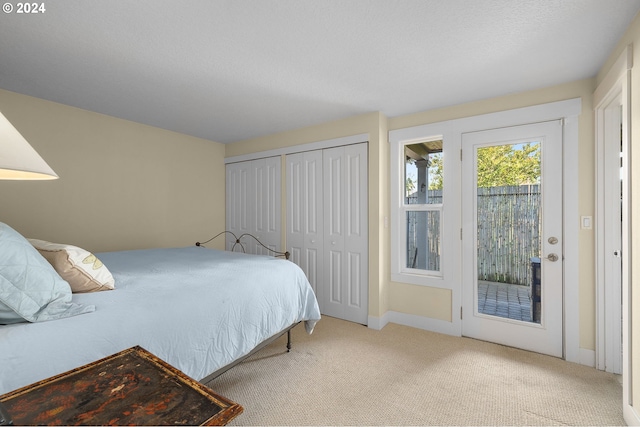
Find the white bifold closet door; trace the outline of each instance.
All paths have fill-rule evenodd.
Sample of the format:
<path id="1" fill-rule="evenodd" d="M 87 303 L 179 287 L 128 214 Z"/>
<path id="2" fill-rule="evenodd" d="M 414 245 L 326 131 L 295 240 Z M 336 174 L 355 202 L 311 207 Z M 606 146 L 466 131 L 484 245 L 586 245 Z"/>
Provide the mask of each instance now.
<path id="1" fill-rule="evenodd" d="M 287 226 L 287 247 L 291 254 L 290 259 L 303 269 L 320 303 L 323 292 L 323 241 L 324 235 L 322 203 L 323 197 L 323 185 L 322 150 L 316 150 L 286 156 L 286 162 Z"/>
<path id="2" fill-rule="evenodd" d="M 226 230 L 231 231 L 238 237 L 246 233 L 253 235 L 269 248 L 275 250 L 282 250 L 281 241 L 281 163 L 280 156 L 228 164 L 226 166 Z M 247 253 L 269 255 L 268 251 L 251 238 L 246 236 L 240 239 L 244 246 Z M 232 237 L 226 236 L 226 249 L 231 250 L 235 242 Z M 241 250 L 236 246 L 235 251 Z"/>
<path id="3" fill-rule="evenodd" d="M 364 324 L 368 321 L 368 250 L 367 143 L 358 144 L 287 155 L 287 236 L 287 245 L 292 255 L 291 259 L 299 265 L 306 274 L 316 294 L 322 314 Z"/>

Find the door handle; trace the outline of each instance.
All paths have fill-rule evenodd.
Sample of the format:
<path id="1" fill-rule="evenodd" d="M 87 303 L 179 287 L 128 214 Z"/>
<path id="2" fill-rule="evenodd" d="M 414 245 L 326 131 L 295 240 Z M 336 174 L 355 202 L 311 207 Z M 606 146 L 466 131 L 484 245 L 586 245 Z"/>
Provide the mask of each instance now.
<path id="1" fill-rule="evenodd" d="M 547 256 L 547 258 L 548 260 L 554 262 L 558 261 L 559 258 L 557 254 L 553 253 L 552 253 Z"/>

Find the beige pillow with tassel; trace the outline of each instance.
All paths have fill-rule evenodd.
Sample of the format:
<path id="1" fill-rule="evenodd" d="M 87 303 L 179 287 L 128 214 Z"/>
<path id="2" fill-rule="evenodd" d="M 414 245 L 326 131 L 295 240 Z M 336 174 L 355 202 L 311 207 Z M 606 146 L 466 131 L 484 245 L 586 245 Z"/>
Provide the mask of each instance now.
<path id="1" fill-rule="evenodd" d="M 93 254 L 81 248 L 75 246 L 63 244 L 58 244 L 36 239 L 27 239 L 54 268 L 61 277 L 68 282 L 71 288 L 73 293 L 81 293 L 111 290 L 115 288 L 115 282 L 113 276 L 104 264 Z"/>

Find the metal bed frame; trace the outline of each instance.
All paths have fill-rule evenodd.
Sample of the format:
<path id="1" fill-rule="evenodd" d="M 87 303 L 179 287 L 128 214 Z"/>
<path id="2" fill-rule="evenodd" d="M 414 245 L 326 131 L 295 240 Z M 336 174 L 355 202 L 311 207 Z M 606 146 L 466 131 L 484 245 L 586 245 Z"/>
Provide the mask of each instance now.
<path id="1" fill-rule="evenodd" d="M 287 334 L 287 354 L 291 349 L 291 330 L 301 322 L 296 322 L 262 342 L 247 354 L 215 371 L 199 381 L 206 384 L 242 362 L 273 342 L 285 334 Z M 205 247 L 205 245 L 223 234 L 227 234 L 232 235 L 235 241 L 230 251 L 235 251 L 238 246 L 246 254 L 244 243 L 240 241 L 244 237 L 249 237 L 255 240 L 261 246 L 270 252 L 276 257 L 282 257 L 289 261 L 290 255 L 288 251 L 282 252 L 274 250 L 268 247 L 261 242 L 254 236 L 248 233 L 244 233 L 238 237 L 233 232 L 225 230 L 217 234 L 211 238 L 203 242 L 196 242 L 195 245 L 201 247 Z"/>

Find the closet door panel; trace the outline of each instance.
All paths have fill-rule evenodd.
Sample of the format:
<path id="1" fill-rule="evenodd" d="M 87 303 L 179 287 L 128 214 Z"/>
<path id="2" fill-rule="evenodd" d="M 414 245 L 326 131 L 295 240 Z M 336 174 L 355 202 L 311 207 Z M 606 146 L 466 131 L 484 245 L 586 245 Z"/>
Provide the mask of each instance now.
<path id="1" fill-rule="evenodd" d="M 323 228 L 321 204 L 322 206 L 322 163 L 321 152 L 307 152 L 304 161 L 304 169 L 305 173 L 304 180 L 304 196 L 303 194 L 305 209 L 305 233 L 309 238 L 309 245 L 316 248 L 320 245 L 314 245 L 318 240 L 322 238 Z"/>
<path id="2" fill-rule="evenodd" d="M 368 228 L 367 213 L 368 209 L 367 184 L 367 144 L 357 144 L 324 150 L 325 212 L 325 244 L 331 260 L 328 271 L 332 281 L 329 285 L 331 292 L 330 298 L 326 298 L 326 314 L 355 322 L 366 324 L 368 320 Z"/>
<path id="3" fill-rule="evenodd" d="M 345 220 L 345 255 L 348 261 L 346 267 L 348 302 L 345 308 L 346 317 L 365 324 L 368 318 L 368 182 L 368 152 L 366 144 L 359 144 L 345 147 L 345 182 L 346 199 Z"/>
<path id="4" fill-rule="evenodd" d="M 327 227 L 327 237 L 335 239 L 339 239 L 343 238 L 342 213 L 345 203 L 343 195 L 343 167 L 342 148 L 324 150 L 324 174 L 323 178 L 327 185 L 325 192 L 325 223 Z"/>
<path id="5" fill-rule="evenodd" d="M 321 252 L 315 248 L 305 248 L 304 254 L 303 269 L 313 289 L 317 299 L 319 294 L 322 294 L 322 288 L 317 284 L 322 283 L 322 277 L 323 277 L 321 265 L 323 257 Z"/>
<path id="6" fill-rule="evenodd" d="M 290 259 L 304 270 L 303 266 L 304 246 L 303 217 L 305 213 L 303 209 L 302 191 L 303 181 L 303 154 L 288 155 L 286 161 L 286 193 L 287 215 L 287 231 L 286 235 L 287 247 L 291 255 Z"/>
<path id="7" fill-rule="evenodd" d="M 323 187 L 322 164 L 322 151 L 312 151 L 304 153 L 304 190 L 303 194 L 305 214 L 304 225 L 304 246 L 306 255 L 305 266 L 305 271 L 319 301 L 323 294 L 322 285 L 324 273 L 323 240 L 324 226 L 322 218 L 322 201 Z"/>
<path id="8" fill-rule="evenodd" d="M 255 237 L 259 239 L 264 245 L 273 250 L 280 250 L 280 191 L 281 162 L 279 157 L 273 157 L 257 160 L 252 162 L 253 170 L 253 206 L 256 206 L 253 227 Z M 269 251 L 260 245 L 254 240 L 250 238 L 249 243 L 252 248 L 251 253 L 270 255 Z"/>
<path id="9" fill-rule="evenodd" d="M 291 258 L 305 273 L 320 303 L 322 291 L 320 284 L 323 280 L 323 226 L 321 209 L 323 188 L 322 173 L 322 151 L 311 151 L 287 156 L 286 164 L 287 176 L 287 245 L 291 253 L 295 255 Z"/>
<path id="10" fill-rule="evenodd" d="M 362 291 L 362 282 L 363 284 L 362 271 L 363 267 L 362 262 L 362 257 L 360 253 L 348 252 L 347 255 L 347 269 L 348 281 L 347 285 L 348 293 L 348 300 L 347 302 L 349 307 L 357 310 L 363 308 Z"/>
<path id="11" fill-rule="evenodd" d="M 251 171 L 250 162 L 240 162 L 242 163 L 226 164 L 226 230 L 231 231 L 237 236 L 251 231 L 251 217 L 250 219 L 251 211 L 248 207 L 249 205 L 249 186 Z M 225 249 L 231 251 L 236 240 L 229 236 L 225 236 Z"/>
<path id="12" fill-rule="evenodd" d="M 355 150 L 353 145 L 345 148 L 345 162 L 346 170 L 344 176 L 344 188 L 346 193 L 346 238 L 361 238 L 367 236 L 368 230 L 364 228 L 367 221 L 366 213 L 368 205 L 367 202 L 367 189 L 366 182 L 367 176 L 366 169 L 367 163 L 366 154 L 366 150 L 362 150 L 363 147 L 355 146 L 355 148 L 360 148 L 360 150 Z"/>
<path id="13" fill-rule="evenodd" d="M 329 258 L 328 272 L 329 270 L 329 292 L 326 298 L 326 314 L 337 317 L 342 317 L 343 289 L 342 261 L 343 255 L 341 251 L 330 250 L 328 260 Z"/>
<path id="14" fill-rule="evenodd" d="M 254 254 L 270 254 L 267 250 L 260 245 L 252 238 L 247 236 L 241 237 L 245 233 L 256 237 L 269 248 L 276 250 L 281 250 L 280 226 L 281 214 L 280 209 L 281 191 L 280 187 L 281 177 L 279 156 L 270 158 L 241 162 L 226 165 L 226 230 L 233 232 L 240 240 L 246 252 Z M 241 251 L 232 236 L 226 236 L 225 250 L 232 250 Z"/>
<path id="15" fill-rule="evenodd" d="M 323 179 L 325 183 L 324 196 L 325 250 L 330 260 L 327 270 L 330 280 L 328 287 L 330 291 L 325 297 L 324 303 L 326 315 L 345 319 L 345 301 L 347 301 L 347 287 L 348 279 L 345 268 L 346 264 L 345 253 L 344 228 L 346 184 L 344 177 L 344 147 L 323 150 Z"/>

